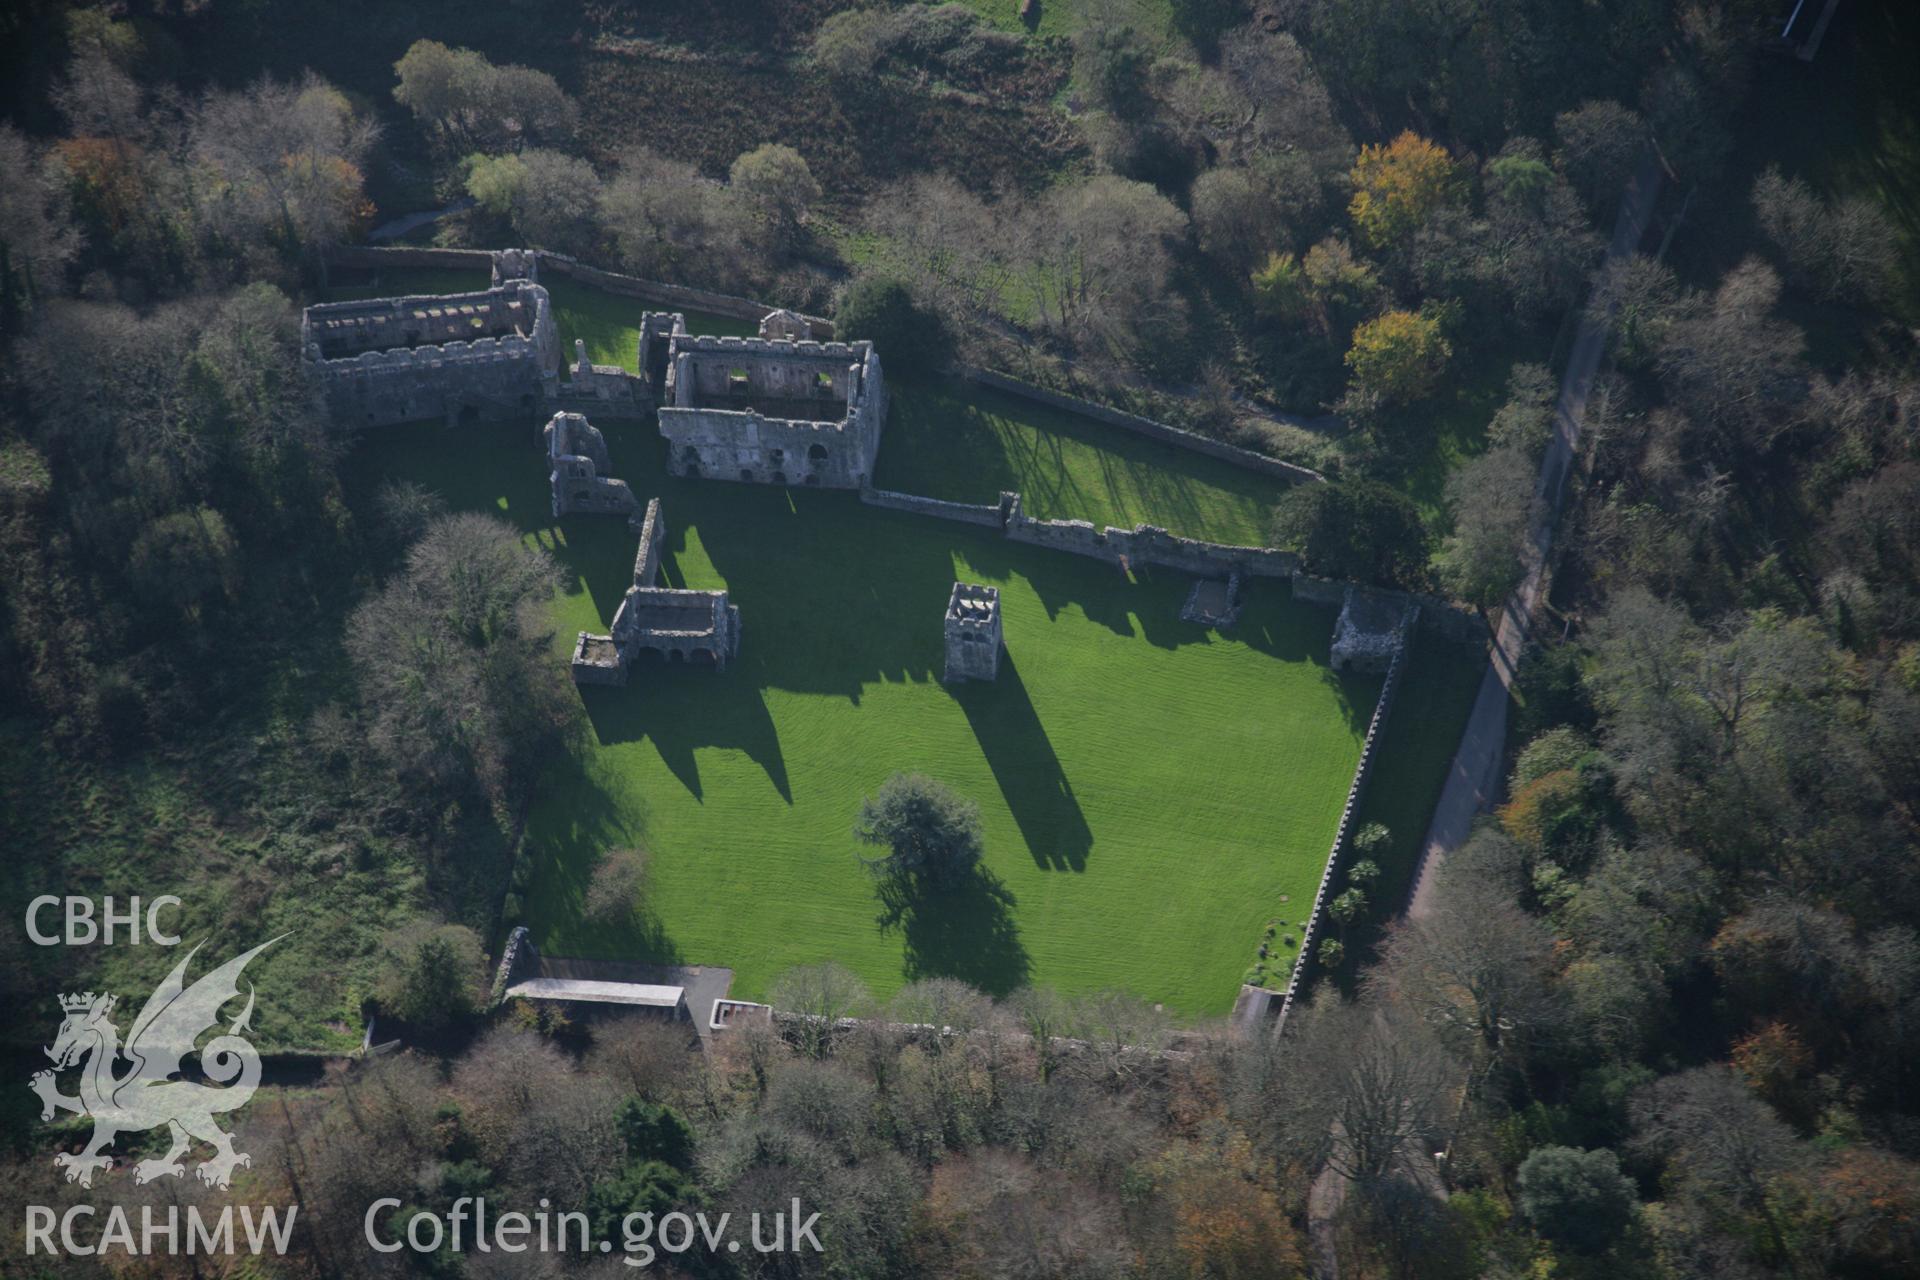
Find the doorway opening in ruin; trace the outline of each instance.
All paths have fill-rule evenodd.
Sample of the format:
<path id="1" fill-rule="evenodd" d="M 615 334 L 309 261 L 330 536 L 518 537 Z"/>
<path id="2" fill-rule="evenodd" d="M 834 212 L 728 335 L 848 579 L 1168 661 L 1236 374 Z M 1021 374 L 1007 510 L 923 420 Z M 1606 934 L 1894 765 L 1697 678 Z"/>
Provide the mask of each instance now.
<path id="1" fill-rule="evenodd" d="M 749 469 L 742 468 L 740 472 L 740 479 L 744 482 L 750 482 L 754 480 L 754 473 Z"/>
<path id="2" fill-rule="evenodd" d="M 462 426 L 471 426 L 477 424 L 480 416 L 479 409 L 475 404 L 465 404 L 460 407 L 457 416 L 458 424 Z"/>
<path id="3" fill-rule="evenodd" d="M 774 471 L 771 478 L 773 483 L 784 485 L 788 483 L 785 473 L 780 471 Z"/>

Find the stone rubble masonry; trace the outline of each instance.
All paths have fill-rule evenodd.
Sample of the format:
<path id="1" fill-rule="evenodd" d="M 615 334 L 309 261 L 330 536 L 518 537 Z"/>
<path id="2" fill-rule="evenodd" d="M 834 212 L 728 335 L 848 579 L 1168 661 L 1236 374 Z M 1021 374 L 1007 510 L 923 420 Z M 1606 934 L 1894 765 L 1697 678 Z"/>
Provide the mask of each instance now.
<path id="1" fill-rule="evenodd" d="M 637 419 L 651 410 L 653 402 L 648 382 L 619 367 L 590 364 L 582 342 L 576 341 L 576 363 L 563 367 L 550 297 L 538 281 L 540 257 L 529 250 L 508 250 L 479 255 L 478 261 L 492 264 L 489 289 L 451 295 L 418 295 L 312 305 L 303 314 L 303 353 L 315 372 L 332 418 L 343 428 L 360 429 L 442 418 L 450 421 L 539 412 L 541 408 L 591 411 L 602 418 Z"/>
<path id="2" fill-rule="evenodd" d="M 509 280 L 495 289 L 445 296 L 423 295 L 309 306 L 303 316 L 303 352 L 316 372 L 331 415 L 342 427 L 376 427 L 434 418 L 533 411 L 555 392 L 559 367 L 558 342 L 550 301 L 544 288 L 527 280 Z"/>
<path id="3" fill-rule="evenodd" d="M 555 387 L 556 401 L 564 407 L 603 418 L 630 420 L 643 418 L 653 407 L 652 394 L 646 382 L 619 366 L 593 364 L 588 360 L 584 340 L 575 339 L 575 362 L 568 368 L 569 380 Z"/>
<path id="4" fill-rule="evenodd" d="M 741 629 L 738 608 L 730 603 L 726 592 L 666 589 L 657 585 L 665 528 L 658 497 L 650 500 L 640 524 L 633 582 L 614 616 L 610 636 L 578 632 L 570 669 L 577 684 L 625 686 L 632 661 L 639 652 L 650 650 L 673 662 L 707 663 L 723 669 L 738 652 Z"/>
<path id="5" fill-rule="evenodd" d="M 678 317 L 666 338 L 665 381 L 658 389 L 658 430 L 669 446 L 669 468 L 681 476 L 850 489 L 865 489 L 878 449 L 887 409 L 887 391 L 878 355 L 871 344 L 688 335 Z M 652 368 L 654 327 L 643 324 L 642 356 Z"/>
<path id="6" fill-rule="evenodd" d="M 967 504 L 869 488 L 861 491 L 861 499 L 865 504 L 1000 530 L 1005 528 L 1006 512 L 1000 504 Z"/>
<path id="7" fill-rule="evenodd" d="M 942 681 L 950 683 L 971 679 L 996 680 L 1003 642 L 1002 621 L 999 592 L 995 587 L 955 582 L 944 617 L 945 657 Z"/>
<path id="8" fill-rule="evenodd" d="M 559 412 L 543 428 L 550 469 L 551 514 L 557 519 L 568 514 L 600 514 L 630 517 L 638 510 L 638 502 L 626 482 L 603 474 L 611 469 L 604 435 L 579 413 Z"/>
<path id="9" fill-rule="evenodd" d="M 1403 644 L 1407 610 L 1419 608 L 1402 600 L 1398 601 L 1348 585 L 1344 594 L 1330 650 L 1330 664 L 1335 671 L 1385 672 L 1398 654 Z"/>
<path id="10" fill-rule="evenodd" d="M 1244 605 L 1242 574 L 1237 569 L 1230 572 L 1224 584 L 1217 578 L 1197 578 L 1179 615 L 1182 620 L 1224 631 L 1236 623 Z"/>

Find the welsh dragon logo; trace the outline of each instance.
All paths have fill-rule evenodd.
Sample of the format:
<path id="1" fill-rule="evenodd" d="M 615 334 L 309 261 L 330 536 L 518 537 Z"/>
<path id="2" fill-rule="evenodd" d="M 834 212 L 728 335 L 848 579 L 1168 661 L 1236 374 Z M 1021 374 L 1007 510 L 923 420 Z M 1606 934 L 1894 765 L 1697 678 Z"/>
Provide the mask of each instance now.
<path id="1" fill-rule="evenodd" d="M 214 1123 L 214 1115 L 241 1107 L 255 1093 L 260 1077 L 260 1054 L 244 1037 L 255 1005 L 250 983 L 245 1007 L 227 1030 L 196 1050 L 195 1042 L 204 1031 L 217 1027 L 222 1006 L 238 996 L 238 979 L 246 964 L 279 939 L 275 937 L 186 985 L 184 976 L 197 944 L 151 995 L 131 1026 L 124 1049 L 111 1017 L 116 997 L 92 992 L 59 997 L 65 1017 L 53 1045 L 45 1049 L 55 1068 L 34 1073 L 29 1087 L 43 1100 L 42 1120 L 50 1120 L 58 1109 L 88 1115 L 96 1127 L 82 1154 L 59 1153 L 54 1159 L 68 1180 L 90 1188 L 95 1171 L 112 1164 L 106 1151 L 119 1133 L 168 1126 L 172 1145 L 162 1156 L 135 1163 L 135 1183 L 184 1174 L 182 1159 L 195 1139 L 212 1145 L 217 1153 L 198 1165 L 195 1175 L 212 1187 L 227 1188 L 235 1166 L 250 1165 L 250 1157 L 234 1149 L 232 1137 Z M 183 1057 L 197 1052 L 204 1075 L 221 1087 L 177 1078 Z M 79 1096 L 60 1093 L 55 1073 L 80 1065 Z M 129 1065 L 120 1075 L 115 1068 L 123 1057 Z"/>

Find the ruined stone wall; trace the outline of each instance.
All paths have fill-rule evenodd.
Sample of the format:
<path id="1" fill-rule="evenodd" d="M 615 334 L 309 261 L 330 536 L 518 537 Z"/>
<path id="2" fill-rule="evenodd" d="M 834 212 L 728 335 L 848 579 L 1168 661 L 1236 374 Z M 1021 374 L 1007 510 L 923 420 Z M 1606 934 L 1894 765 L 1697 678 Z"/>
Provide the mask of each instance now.
<path id="1" fill-rule="evenodd" d="M 1003 529 L 1005 513 L 1001 505 L 966 504 L 889 491 L 866 488 L 861 491 L 861 501 L 870 505 L 995 529 Z"/>
<path id="2" fill-rule="evenodd" d="M 655 497 L 648 501 L 641 527 L 632 583 L 633 587 L 644 588 L 655 586 L 657 582 L 662 551 L 666 531 L 659 498 Z"/>
<path id="3" fill-rule="evenodd" d="M 1357 824 L 1357 817 L 1381 739 L 1407 665 L 1411 635 L 1417 623 L 1418 606 L 1409 611 L 1402 624 L 1400 644 L 1385 674 L 1333 840 L 1329 856 L 1301 937 L 1300 947 L 1276 1021 L 1275 1034 L 1279 1032 L 1317 962 L 1314 952 L 1323 923 L 1325 907 L 1339 876 L 1345 872 L 1345 857 Z"/>
<path id="4" fill-rule="evenodd" d="M 660 433 L 669 442 L 669 465 L 674 474 L 751 482 L 842 488 L 865 488 L 877 452 L 888 402 L 877 355 L 870 345 L 678 336 L 672 337 L 666 394 L 657 416 Z M 738 375 L 744 375 L 750 394 L 768 397 L 770 403 L 812 399 L 844 417 L 835 422 L 768 416 L 756 410 L 702 406 L 701 400 L 725 400 Z"/>
<path id="5" fill-rule="evenodd" d="M 1207 576 L 1240 575 L 1288 580 L 1298 571 L 1299 557 L 1293 553 L 1267 548 L 1213 543 L 1181 537 L 1154 526 L 1140 525 L 1130 532 L 1110 527 L 1105 531 L 1107 544 L 1134 564 L 1148 564 Z"/>
<path id="6" fill-rule="evenodd" d="M 663 306 L 692 309 L 757 322 L 776 307 L 771 303 L 601 270 L 564 255 L 545 250 L 531 250 L 541 270 L 588 284 L 608 292 Z M 496 251 L 402 246 L 355 246 L 338 246 L 327 251 L 327 261 L 332 266 L 375 270 L 418 267 L 491 270 Z M 804 316 L 814 337 L 831 338 L 835 331 L 832 322 L 824 317 Z"/>
<path id="7" fill-rule="evenodd" d="M 451 416 L 467 410 L 487 414 L 536 411 L 554 386 L 559 365 L 557 334 L 547 293 L 537 285 L 515 280 L 497 290 L 446 297 L 420 295 L 362 303 L 321 304 L 308 308 L 303 319 L 303 344 L 335 421 L 348 428 L 380 426 Z M 471 330 L 476 323 L 491 331 L 509 320 L 514 331 L 502 336 L 438 341 L 448 334 Z M 328 350 L 359 349 L 359 354 L 329 358 Z M 382 343 L 393 344 L 382 349 L 361 349 Z"/>

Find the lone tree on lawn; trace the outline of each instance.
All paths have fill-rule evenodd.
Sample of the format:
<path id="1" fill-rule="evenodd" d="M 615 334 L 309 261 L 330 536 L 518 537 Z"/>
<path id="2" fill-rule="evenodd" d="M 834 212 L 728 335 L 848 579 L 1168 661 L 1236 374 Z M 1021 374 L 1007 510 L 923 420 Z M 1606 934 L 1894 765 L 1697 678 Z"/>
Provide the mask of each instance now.
<path id="1" fill-rule="evenodd" d="M 879 857 L 862 859 L 874 873 L 892 878 L 917 880 L 936 888 L 956 884 L 975 869 L 981 856 L 982 844 L 978 806 L 924 775 L 895 773 L 875 795 L 864 799 L 853 833 L 863 843 L 887 850 Z"/>

